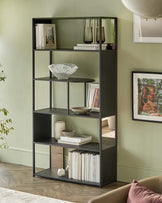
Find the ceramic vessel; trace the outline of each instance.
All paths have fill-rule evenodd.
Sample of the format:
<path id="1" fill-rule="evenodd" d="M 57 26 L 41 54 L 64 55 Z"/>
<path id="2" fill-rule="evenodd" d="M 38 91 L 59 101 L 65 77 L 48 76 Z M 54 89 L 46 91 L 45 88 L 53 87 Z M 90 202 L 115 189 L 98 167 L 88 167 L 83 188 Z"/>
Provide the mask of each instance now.
<path id="1" fill-rule="evenodd" d="M 90 110 L 90 108 L 86 107 L 75 107 L 71 109 L 75 114 L 85 114 L 89 112 Z"/>
<path id="2" fill-rule="evenodd" d="M 62 131 L 65 130 L 65 122 L 63 121 L 58 121 L 56 122 L 55 123 L 55 135 L 54 136 L 56 140 L 58 140 L 62 134 Z"/>

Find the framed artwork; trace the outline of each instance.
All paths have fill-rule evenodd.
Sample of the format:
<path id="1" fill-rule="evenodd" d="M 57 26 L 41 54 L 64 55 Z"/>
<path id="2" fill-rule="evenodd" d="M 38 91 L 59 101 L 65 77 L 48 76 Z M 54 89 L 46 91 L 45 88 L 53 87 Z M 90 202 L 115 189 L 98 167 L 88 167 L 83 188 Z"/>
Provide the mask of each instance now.
<path id="1" fill-rule="evenodd" d="M 56 28 L 55 24 L 36 24 L 36 49 L 56 49 Z"/>
<path id="2" fill-rule="evenodd" d="M 133 120 L 153 121 L 154 122 L 162 122 L 162 73 L 146 72 L 132 72 L 132 90 L 133 88 L 132 95 L 132 109 L 133 114 L 132 116 Z"/>
<path id="3" fill-rule="evenodd" d="M 133 17 L 133 36 L 134 42 L 141 43 L 162 43 L 162 31 L 161 26 L 162 28 L 162 18 L 146 18 L 138 16 L 134 14 Z"/>
<path id="4" fill-rule="evenodd" d="M 45 29 L 44 33 L 45 41 L 44 39 L 45 45 L 45 49 L 56 49 L 56 31 L 55 24 L 45 24 L 44 30 Z"/>
<path id="5" fill-rule="evenodd" d="M 91 107 L 91 111 L 98 112 L 99 112 L 100 106 L 100 93 L 99 84 L 91 83 L 90 83 L 88 88 L 88 92 L 87 105 L 90 109 Z"/>

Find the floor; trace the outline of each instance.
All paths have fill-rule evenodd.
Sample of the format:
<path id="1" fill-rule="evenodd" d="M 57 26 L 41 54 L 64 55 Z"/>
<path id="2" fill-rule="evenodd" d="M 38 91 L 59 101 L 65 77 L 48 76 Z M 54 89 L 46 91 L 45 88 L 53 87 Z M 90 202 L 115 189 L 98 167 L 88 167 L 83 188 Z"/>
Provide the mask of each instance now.
<path id="1" fill-rule="evenodd" d="M 27 166 L 18 165 L 5 163 L 0 162 L 0 187 L 8 188 L 16 190 L 30 193 L 54 198 L 59 199 L 80 203 L 84 203 L 88 202 L 88 200 L 95 196 L 97 196 L 106 192 L 122 186 L 126 184 L 127 183 L 121 182 L 116 182 L 108 185 L 102 188 L 93 187 L 89 186 L 81 185 L 77 184 L 69 183 L 42 178 L 37 177 L 33 178 L 32 175 L 32 168 Z"/>

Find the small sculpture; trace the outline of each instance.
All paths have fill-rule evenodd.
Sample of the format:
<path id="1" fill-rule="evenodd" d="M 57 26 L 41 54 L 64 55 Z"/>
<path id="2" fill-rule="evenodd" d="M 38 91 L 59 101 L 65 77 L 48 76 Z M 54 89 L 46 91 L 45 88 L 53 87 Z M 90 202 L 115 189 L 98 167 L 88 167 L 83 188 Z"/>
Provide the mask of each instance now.
<path id="1" fill-rule="evenodd" d="M 57 170 L 57 175 L 60 176 L 65 176 L 65 170 L 62 168 Z"/>

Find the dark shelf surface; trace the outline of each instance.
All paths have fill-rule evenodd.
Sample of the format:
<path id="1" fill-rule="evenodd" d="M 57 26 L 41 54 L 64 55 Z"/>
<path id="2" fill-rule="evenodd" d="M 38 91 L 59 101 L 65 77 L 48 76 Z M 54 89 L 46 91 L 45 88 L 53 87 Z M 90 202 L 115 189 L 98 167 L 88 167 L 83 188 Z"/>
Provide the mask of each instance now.
<path id="1" fill-rule="evenodd" d="M 88 185 L 94 186 L 98 186 L 99 188 L 100 184 L 96 182 L 84 181 L 74 179 L 70 179 L 66 176 L 63 176 L 61 177 L 57 175 L 57 170 L 52 169 L 48 168 L 50 169 L 46 169 L 36 173 L 35 175 L 38 176 L 51 179 L 63 181 L 68 182 L 83 184 Z"/>
<path id="2" fill-rule="evenodd" d="M 71 148 L 78 149 L 91 152 L 99 152 L 99 143 L 97 143 L 91 142 L 83 145 L 77 146 L 78 145 L 64 144 L 59 143 L 54 139 L 56 138 L 52 138 L 48 139 L 44 139 L 36 141 L 34 141 L 35 144 L 48 145 L 60 146 L 66 148 Z"/>
<path id="3" fill-rule="evenodd" d="M 110 49 L 106 50 L 75 50 L 72 48 L 64 48 L 50 49 L 35 49 L 35 48 L 32 50 L 37 51 L 66 51 L 81 52 L 101 52 L 99 51 L 104 52 L 112 52 L 110 53 L 115 52 L 117 51 L 115 50 L 108 50 Z"/>
<path id="4" fill-rule="evenodd" d="M 82 19 L 117 19 L 117 17 L 102 16 L 88 16 L 84 17 L 52 17 L 38 18 L 31 18 L 34 20 L 76 20 L 79 19 L 77 20 Z"/>
<path id="5" fill-rule="evenodd" d="M 116 139 L 114 138 L 106 138 L 102 137 L 102 150 L 110 149 L 111 148 L 116 146 Z"/>
<path id="6" fill-rule="evenodd" d="M 51 77 L 43 77 L 39 78 L 35 78 L 34 80 L 47 81 L 51 81 L 62 82 L 66 82 L 81 83 L 85 83 L 94 82 L 95 80 L 94 79 L 86 78 L 81 78 L 77 77 L 79 78 L 74 78 L 62 79 L 58 79 L 55 77 L 49 78 Z"/>
<path id="7" fill-rule="evenodd" d="M 43 109 L 35 110 L 34 113 L 47 114 L 51 114 L 62 115 L 69 116 L 80 117 L 89 118 L 93 118 L 98 119 L 99 117 L 99 113 L 95 112 L 97 113 L 78 114 L 74 114 L 71 110 L 69 110 L 69 114 L 68 115 L 68 111 L 67 109 L 55 108 L 47 108 Z"/>

